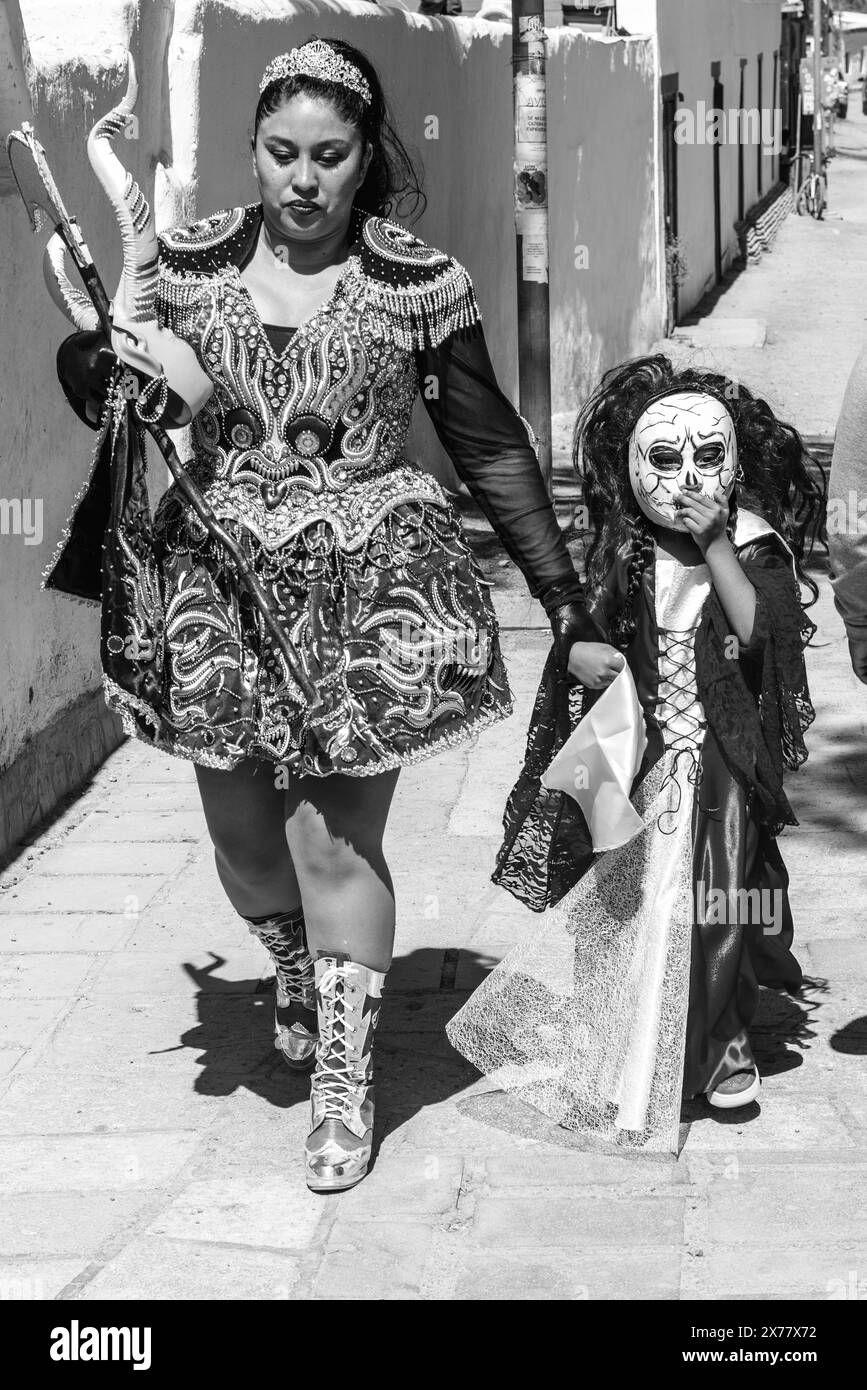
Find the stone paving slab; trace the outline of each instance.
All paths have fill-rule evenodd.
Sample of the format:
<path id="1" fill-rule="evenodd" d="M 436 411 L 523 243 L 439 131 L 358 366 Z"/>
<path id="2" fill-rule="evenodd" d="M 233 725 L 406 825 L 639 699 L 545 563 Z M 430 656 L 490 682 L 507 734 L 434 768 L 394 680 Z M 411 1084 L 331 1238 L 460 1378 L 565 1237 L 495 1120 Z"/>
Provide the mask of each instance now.
<path id="1" fill-rule="evenodd" d="M 299 1260 L 290 1254 L 265 1250 L 252 1250 L 228 1244 L 221 1246 L 152 1236 L 131 1241 L 120 1253 L 100 1268 L 93 1267 L 92 1273 L 75 1292 L 76 1299 L 137 1301 L 146 1299 L 179 1300 L 287 1300 L 294 1297 L 300 1281 Z"/>
<path id="2" fill-rule="evenodd" d="M 164 878 L 158 874 L 144 875 L 117 875 L 104 873 L 99 876 L 53 876 L 36 874 L 17 884 L 0 898 L 0 916 L 9 913 L 35 912 L 44 914 L 66 910 L 77 914 L 103 912 L 134 917 L 164 888 Z"/>
<path id="3" fill-rule="evenodd" d="M 434 1233 L 426 1221 L 403 1218 L 387 1223 L 346 1218 L 337 1222 L 324 1252 L 313 1288 L 314 1296 L 321 1299 L 369 1300 L 371 1287 L 377 1289 L 377 1298 L 385 1301 L 414 1300 L 422 1296 L 426 1265 L 433 1249 Z"/>
<path id="4" fill-rule="evenodd" d="M 197 993 L 246 994 L 255 993 L 261 986 L 264 973 L 273 981 L 273 971 L 258 944 L 249 937 L 241 947 L 226 947 L 212 954 L 217 960 L 200 960 L 195 981 L 173 951 L 119 950 L 111 953 L 102 965 L 89 991 L 91 997 L 129 995 L 144 998 L 174 994 L 184 997 Z"/>
<path id="5" fill-rule="evenodd" d="M 52 1300 L 60 1297 L 63 1291 L 86 1267 L 87 1259 L 83 1254 L 73 1258 L 59 1259 L 45 1257 L 8 1259 L 0 1258 L 0 1301 L 39 1300 Z"/>
<path id="6" fill-rule="evenodd" d="M 760 1104 L 749 1108 L 749 1114 L 739 1118 L 711 1116 L 705 1113 L 710 1108 L 699 1102 L 702 1114 L 692 1122 L 683 1152 L 690 1153 L 695 1150 L 719 1152 L 757 1148 L 778 1154 L 815 1145 L 825 1147 L 830 1144 L 843 1151 L 855 1144 L 855 1135 L 838 1105 L 826 1095 L 808 1094 L 801 1090 L 796 1094 L 782 1094 L 769 1079 L 763 1086 Z"/>
<path id="7" fill-rule="evenodd" d="M 60 1192 L 52 1194 L 50 1200 L 34 1201 L 30 1193 L 5 1197 L 0 1207 L 0 1247 L 14 1258 L 35 1257 L 52 1259 L 67 1256 L 91 1256 L 109 1240 L 126 1232 L 153 1199 L 150 1193 L 79 1193 Z"/>
<path id="8" fill-rule="evenodd" d="M 389 1153 L 378 1158 L 368 1178 L 345 1196 L 341 1203 L 341 1217 L 366 1218 L 389 1221 L 395 1216 L 446 1216 L 455 1212 L 460 1198 L 465 1166 L 463 1158 L 458 1155 Z"/>
<path id="9" fill-rule="evenodd" d="M 210 883 L 207 892 L 201 892 L 198 910 L 192 907 L 196 897 L 193 872 L 186 872 L 174 883 L 175 893 L 163 887 L 147 907 L 132 919 L 132 930 L 124 945 L 131 952 L 155 953 L 172 952 L 177 960 L 190 962 L 203 970 L 217 968 L 209 957 L 228 958 L 227 953 L 243 951 L 251 940 L 248 926 L 226 902 L 219 885 Z"/>
<path id="10" fill-rule="evenodd" d="M 200 841 L 207 832 L 200 807 L 187 810 L 117 810 L 113 812 L 95 811 L 74 832 L 78 843 L 86 842 L 110 843 L 134 841 L 157 842 Z"/>
<path id="11" fill-rule="evenodd" d="M 166 784 L 186 786 L 195 786 L 196 779 L 193 766 L 188 760 L 170 756 L 160 751 L 148 749 L 143 743 L 137 750 L 137 756 L 132 763 L 124 763 L 122 773 L 116 774 L 120 788 L 142 784 L 153 787 Z"/>
<path id="12" fill-rule="evenodd" d="M 114 1135 L 95 1134 L 43 1136 L 37 1145 L 27 1138 L 0 1138 L 0 1194 L 42 1193 L 60 1190 L 80 1192 L 130 1191 L 138 1187 L 161 1187 L 186 1163 L 199 1142 L 196 1132 L 163 1130 L 152 1132 L 131 1132 Z"/>
<path id="13" fill-rule="evenodd" d="M 727 316 L 723 319 L 714 319 L 710 325 L 703 327 L 701 323 L 688 327 L 684 327 L 674 330 L 672 337 L 680 344 L 692 347 L 762 348 L 766 343 L 768 326 L 765 320 L 758 318 L 736 318 Z"/>
<path id="14" fill-rule="evenodd" d="M 0 1045 L 0 1080 L 11 1074 L 26 1056 L 26 1049 L 22 1046 L 6 1046 Z"/>
<path id="15" fill-rule="evenodd" d="M 201 802 L 195 778 L 191 776 L 189 781 L 178 783 L 166 781 L 153 784 L 135 782 L 130 790 L 126 803 L 129 810 L 144 814 L 165 813 L 195 813 L 201 816 Z"/>
<path id="16" fill-rule="evenodd" d="M 135 920 L 126 917 L 104 914 L 89 916 L 71 913 L 11 913 L 0 916 L 0 950 L 5 956 L 20 953 L 96 953 L 121 948 L 135 929 Z"/>
<path id="17" fill-rule="evenodd" d="M 101 1068 L 96 1061 L 88 1069 L 52 1052 L 28 1069 L 20 1067 L 11 1077 L 2 1102 L 3 1132 L 28 1137 L 32 1144 L 39 1135 L 121 1133 L 143 1127 L 157 1131 L 162 1128 L 205 1131 L 225 1109 L 226 1097 L 234 1094 L 239 1083 L 237 1078 L 222 1088 L 199 1089 L 195 1075 L 183 1068 L 168 1077 L 163 1069 L 142 1069 L 132 1059 L 113 1056 Z M 56 1176 L 59 1190 L 63 1191 L 66 1175 L 59 1169 Z"/>
<path id="18" fill-rule="evenodd" d="M 736 1181 L 720 1176 L 711 1181 L 706 1188 L 708 1239 L 712 1245 L 734 1245 L 787 1248 L 796 1232 L 799 1245 L 819 1248 L 832 1243 L 845 1231 L 847 1243 L 867 1248 L 867 1210 L 862 1202 L 853 1201 L 853 1194 L 863 1193 L 867 1172 L 867 1164 L 835 1163 L 835 1181 L 823 1194 L 821 1201 L 816 1200 L 816 1169 L 808 1165 L 787 1166 L 783 1161 L 755 1169 L 746 1156 L 739 1161 Z"/>
<path id="19" fill-rule="evenodd" d="M 108 1075 L 132 1065 L 139 1069 L 159 1070 L 166 1075 L 186 1070 L 191 1059 L 200 1066 L 241 1074 L 260 1063 L 271 1047 L 273 1001 L 260 994 L 206 993 L 193 998 L 168 998 L 163 995 L 92 997 L 79 1000 L 68 1013 L 52 1039 L 52 1051 L 63 1056 L 68 1065 L 104 1066 Z"/>
<path id="20" fill-rule="evenodd" d="M 650 1194 L 688 1185 L 690 1180 L 690 1165 L 675 1163 L 665 1154 L 643 1154 L 636 1156 L 623 1153 L 611 1154 L 576 1149 L 567 1154 L 558 1152 L 548 1155 L 542 1164 L 533 1151 L 501 1153 L 486 1157 L 484 1168 L 485 1188 L 496 1193 L 526 1192 L 541 1187 L 551 1189 L 593 1189 L 601 1192 L 643 1189 Z"/>
<path id="21" fill-rule="evenodd" d="M 518 1250 L 532 1248 L 616 1247 L 631 1250 L 645 1246 L 679 1245 L 682 1239 L 684 1200 L 681 1196 L 660 1195 L 646 1196 L 630 1192 L 627 1198 L 617 1199 L 616 1190 L 607 1192 L 605 1202 L 583 1192 L 553 1185 L 517 1195 L 503 1193 L 479 1198 L 476 1205 L 474 1228 L 475 1241 L 483 1248 Z"/>
<path id="22" fill-rule="evenodd" d="M 263 1175 L 254 1184 L 246 1176 L 214 1178 L 194 1182 L 183 1188 L 171 1204 L 148 1227 L 147 1234 L 185 1240 L 293 1251 L 304 1250 L 311 1245 L 328 1214 L 326 1205 L 303 1185 L 289 1185 L 283 1175 Z"/>
<path id="23" fill-rule="evenodd" d="M 798 1242 L 795 1232 L 791 1232 L 783 1254 L 779 1248 L 751 1247 L 747 1253 L 742 1247 L 723 1244 L 704 1248 L 700 1260 L 692 1260 L 692 1283 L 684 1295 L 693 1298 L 716 1301 L 741 1299 L 822 1301 L 834 1298 L 864 1299 L 867 1294 L 867 1281 L 864 1277 L 864 1244 L 856 1242 L 847 1242 L 844 1237 L 832 1245 Z"/>
<path id="24" fill-rule="evenodd" d="M 127 843 L 113 840 L 110 854 L 106 854 L 105 843 L 71 843 L 55 850 L 40 861 L 39 872 L 44 875 L 81 875 L 98 876 L 103 874 L 120 875 L 171 875 L 185 864 L 190 854 L 190 843 L 150 842 L 131 841 Z"/>
<path id="25" fill-rule="evenodd" d="M 72 998 L 78 995 L 87 977 L 93 972 L 98 960 L 97 955 L 64 953 L 24 953 L 18 952 L 4 958 L 0 956 L 0 998 L 23 1000 L 27 999 L 44 1000 Z"/>
<path id="26" fill-rule="evenodd" d="M 610 1300 L 672 1300 L 678 1297 L 680 1286 L 681 1247 L 677 1245 L 623 1250 L 564 1251 L 562 1247 L 544 1251 L 496 1252 L 470 1251 L 460 1256 L 460 1270 L 454 1282 L 453 1295 L 456 1299 L 504 1301 L 554 1300 L 563 1301 Z"/>
<path id="27" fill-rule="evenodd" d="M 860 952 L 853 952 L 848 942 L 835 939 L 821 939 L 811 939 L 807 948 L 811 969 L 817 973 L 857 979 L 859 982 L 867 980 L 867 950 Z M 867 1010 L 867 990 L 864 996 L 865 1010 Z"/>
<path id="28" fill-rule="evenodd" d="M 67 1012 L 67 1003 L 62 999 L 33 998 L 24 1000 L 17 998 L 0 1000 L 0 1045 L 7 1047 L 22 1047 L 26 1049 L 36 1046 Z"/>

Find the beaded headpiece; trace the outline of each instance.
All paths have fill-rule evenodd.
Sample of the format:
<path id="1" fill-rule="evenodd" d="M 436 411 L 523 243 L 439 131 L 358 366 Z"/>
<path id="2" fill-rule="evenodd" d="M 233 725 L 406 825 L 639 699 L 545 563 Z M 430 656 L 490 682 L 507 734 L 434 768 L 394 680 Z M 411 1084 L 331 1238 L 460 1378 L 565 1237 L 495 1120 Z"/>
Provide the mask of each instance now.
<path id="1" fill-rule="evenodd" d="M 310 41 L 274 58 L 266 68 L 259 85 L 260 96 L 267 87 L 290 76 L 303 75 L 344 86 L 355 92 L 368 105 L 371 101 L 371 91 L 368 82 L 357 67 L 339 54 L 326 42 L 317 39 Z"/>

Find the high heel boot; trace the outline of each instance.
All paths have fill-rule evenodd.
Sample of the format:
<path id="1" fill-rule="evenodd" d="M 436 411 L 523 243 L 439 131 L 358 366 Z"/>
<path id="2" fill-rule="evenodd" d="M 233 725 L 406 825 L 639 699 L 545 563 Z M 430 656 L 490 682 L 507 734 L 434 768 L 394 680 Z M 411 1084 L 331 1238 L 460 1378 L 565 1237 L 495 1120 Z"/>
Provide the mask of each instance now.
<path id="1" fill-rule="evenodd" d="M 315 1067 L 311 1084 L 311 1129 L 305 1145 L 306 1185 L 314 1192 L 340 1191 L 352 1186 L 366 1176 L 371 1152 L 374 1118 L 374 1093 L 371 1057 L 373 1035 L 379 1016 L 385 975 L 350 960 L 346 954 L 320 952 L 315 963 L 319 1032 Z"/>
<path id="2" fill-rule="evenodd" d="M 246 917 L 250 932 L 259 938 L 268 951 L 274 965 L 276 974 L 275 995 L 274 1046 L 281 1052 L 286 1064 L 294 1071 L 307 1072 L 314 1066 L 316 1057 L 317 1022 L 314 966 L 306 945 L 303 912 L 300 908 L 289 912 L 260 918 Z"/>

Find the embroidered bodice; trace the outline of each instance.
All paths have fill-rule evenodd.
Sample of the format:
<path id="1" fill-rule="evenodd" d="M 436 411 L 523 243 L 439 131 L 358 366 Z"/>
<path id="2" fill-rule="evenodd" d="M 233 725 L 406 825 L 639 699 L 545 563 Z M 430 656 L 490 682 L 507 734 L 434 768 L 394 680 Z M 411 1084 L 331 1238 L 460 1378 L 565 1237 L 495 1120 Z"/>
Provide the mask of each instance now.
<path id="1" fill-rule="evenodd" d="M 341 550 L 361 551 L 376 526 L 404 501 L 446 508 L 449 500 L 435 478 L 404 457 L 405 442 L 416 390 L 446 453 L 528 583 L 549 611 L 584 596 L 554 514 L 527 427 L 496 382 L 470 277 L 461 264 L 397 224 L 355 208 L 349 230 L 350 255 L 327 302 L 290 334 L 267 332 L 240 274 L 255 249 L 263 214 L 259 203 L 223 211 L 160 236 L 157 311 L 162 322 L 192 346 L 215 388 L 191 427 L 192 456 L 183 460 L 215 518 L 233 520 L 256 535 L 264 548 L 277 551 L 296 533 L 323 522 Z M 50 566 L 50 586 L 97 600 L 103 588 L 100 557 L 108 503 L 104 474 L 94 472 L 75 512 L 76 543 L 70 542 L 71 517 Z M 75 388 L 59 373 L 65 395 L 80 420 L 97 428 Z M 64 344 L 74 358 L 81 350 L 90 372 L 93 348 L 80 333 Z"/>
<path id="2" fill-rule="evenodd" d="M 160 307 L 163 323 L 191 344 L 216 389 L 191 426 L 193 457 L 187 465 L 216 516 L 239 519 L 269 549 L 277 549 L 298 531 L 323 518 L 332 525 L 341 548 L 358 548 L 382 516 L 401 501 L 423 500 L 448 505 L 438 481 L 405 458 L 404 448 L 418 386 L 415 351 L 478 317 L 472 287 L 462 266 L 383 218 L 356 218 L 357 247 L 350 255 L 329 299 L 295 331 L 284 351 L 276 353 L 238 268 L 239 249 L 256 237 L 260 212 L 256 204 L 220 214 L 160 238 Z"/>

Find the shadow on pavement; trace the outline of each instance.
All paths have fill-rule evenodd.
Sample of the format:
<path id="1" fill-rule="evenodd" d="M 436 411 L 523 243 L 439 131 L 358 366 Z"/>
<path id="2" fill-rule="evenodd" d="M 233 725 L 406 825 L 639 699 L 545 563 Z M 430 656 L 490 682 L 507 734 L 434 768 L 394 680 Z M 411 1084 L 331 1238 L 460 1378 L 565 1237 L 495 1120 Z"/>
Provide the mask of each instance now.
<path id="1" fill-rule="evenodd" d="M 467 997 L 468 990 L 454 988 L 457 962 L 475 975 L 493 962 L 472 952 L 426 948 L 395 958 L 377 1032 L 375 1052 L 376 1066 L 377 1144 L 421 1110 L 451 1098 L 475 1080 L 476 1071 L 455 1052 L 445 1036 L 445 1025 Z M 185 961 L 183 968 L 196 987 L 197 1023 L 182 1034 L 179 1046 L 197 1050 L 200 1070 L 193 1086 L 198 1093 L 213 1096 L 228 1096 L 243 1088 L 281 1109 L 309 1100 L 309 1076 L 291 1073 L 273 1047 L 273 982 L 248 979 L 225 981 L 215 976 L 226 960 L 211 952 L 211 963 L 204 968 Z"/>
<path id="2" fill-rule="evenodd" d="M 829 1044 L 832 1050 L 849 1055 L 867 1055 L 867 1015 L 856 1019 L 836 1031 L 832 1036 Z"/>
<path id="3" fill-rule="evenodd" d="M 863 849 L 864 837 L 861 821 L 864 805 L 864 788 L 867 784 L 867 743 L 864 736 L 864 716 L 847 726 L 835 729 L 832 737 L 825 737 L 821 763 L 815 761 L 811 770 L 809 758 L 803 770 L 789 781 L 790 795 L 800 821 L 818 831 L 833 831 L 835 850 Z M 811 799 L 811 782 L 822 795 L 821 805 L 816 805 Z M 779 842 L 785 858 L 786 840 L 784 835 Z M 806 736 L 809 744 L 809 730 Z"/>
<path id="4" fill-rule="evenodd" d="M 489 958 L 470 952 L 425 948 L 395 959 L 393 971 L 396 987 L 386 994 L 376 1042 L 377 1150 L 385 1138 L 427 1108 L 455 1098 L 478 1079 L 477 1070 L 452 1049 L 444 1027 L 466 999 L 469 990 L 455 987 L 457 963 L 476 983 L 494 963 Z M 290 1072 L 272 1046 L 273 1005 L 272 984 L 254 979 L 225 981 L 215 977 L 225 960 L 214 954 L 206 968 L 185 963 L 184 970 L 197 987 L 198 1022 L 181 1036 L 179 1046 L 196 1049 L 199 1072 L 194 1084 L 197 1093 L 225 1097 L 243 1089 L 284 1110 L 309 1099 L 309 1077 Z M 772 1078 L 802 1065 L 802 1053 L 817 1035 L 814 1016 L 829 988 L 825 979 L 808 977 L 797 995 L 763 988 L 757 1020 L 750 1034 L 761 1075 Z M 501 1132 L 564 1148 L 623 1153 L 607 1144 L 564 1129 L 515 1097 L 493 1089 L 467 1098 L 458 1105 L 460 1112 Z M 714 1110 L 701 1098 L 683 1103 L 682 1141 L 694 1121 L 710 1119 L 719 1124 L 743 1124 L 760 1116 L 760 1104 L 729 1112 Z M 839 1031 L 830 1042 L 837 1051 L 867 1053 L 867 1019 L 859 1019 Z"/>
<path id="5" fill-rule="evenodd" d="M 827 979 L 805 977 L 800 990 L 793 994 L 774 989 L 762 989 L 756 1019 L 748 1033 L 761 1078 L 771 1078 L 799 1068 L 803 1063 L 803 1053 L 818 1036 L 814 1015 L 822 1005 L 822 997 L 830 992 Z M 761 1115 L 760 1101 L 733 1110 L 721 1110 L 711 1106 L 703 1096 L 683 1103 L 682 1119 L 688 1125 L 704 1119 L 720 1125 L 744 1125 L 759 1119 Z"/>

